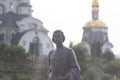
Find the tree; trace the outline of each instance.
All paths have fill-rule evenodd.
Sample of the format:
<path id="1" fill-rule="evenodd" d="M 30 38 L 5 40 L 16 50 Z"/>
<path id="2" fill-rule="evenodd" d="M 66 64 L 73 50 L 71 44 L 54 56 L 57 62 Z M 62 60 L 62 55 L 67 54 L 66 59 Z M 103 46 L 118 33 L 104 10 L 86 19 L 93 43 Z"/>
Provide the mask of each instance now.
<path id="1" fill-rule="evenodd" d="M 73 45 L 73 42 L 71 42 L 69 46 L 69 47 L 73 49 L 77 57 L 78 61 L 85 61 L 87 56 L 87 49 L 83 47 L 84 46 L 80 43 Z"/>
<path id="2" fill-rule="evenodd" d="M 70 42 L 70 43 L 69 47 L 73 49 L 76 55 L 78 61 L 81 68 L 81 74 L 83 74 L 85 72 L 86 68 L 86 64 L 87 60 L 86 62 L 87 56 L 87 49 L 83 47 L 84 46 L 80 43 L 74 45 L 73 42 Z"/>
<path id="3" fill-rule="evenodd" d="M 11 46 L 8 45 L 5 50 L 4 56 L 5 58 L 5 62 L 16 63 L 24 63 L 25 61 L 26 59 L 27 61 L 28 55 L 27 53 L 26 53 L 24 48 L 20 46 L 14 45 L 9 45 Z"/>
<path id="4" fill-rule="evenodd" d="M 102 58 L 107 62 L 111 61 L 115 59 L 115 57 L 113 53 L 114 52 L 107 51 L 109 52 L 106 52 L 102 54 Z"/>
<path id="5" fill-rule="evenodd" d="M 116 76 L 115 74 L 111 80 L 118 80 L 118 78 Z"/>
<path id="6" fill-rule="evenodd" d="M 0 80 L 47 80 L 47 74 L 48 66 L 47 59 L 47 55 L 41 55 L 41 58 L 40 56 L 36 56 L 40 59 L 37 60 L 41 63 L 33 63 L 32 61 L 32 64 L 27 63 L 26 61 L 29 61 L 27 60 L 31 61 L 30 58 L 31 57 L 29 53 L 26 53 L 23 47 L 15 45 L 7 45 L 3 43 L 0 43 L 0 55 L 2 55 L 1 59 L 0 60 Z"/>
<path id="7" fill-rule="evenodd" d="M 104 69 L 104 72 L 114 75 L 117 75 L 115 76 L 120 77 L 120 60 L 119 59 L 115 59 L 117 60 L 114 60 L 108 63 Z"/>
<path id="8" fill-rule="evenodd" d="M 85 72 L 83 76 L 83 80 L 100 80 L 98 76 L 99 74 L 94 67 L 89 67 Z"/>
<path id="9" fill-rule="evenodd" d="M 91 53 L 92 57 L 100 57 L 101 53 L 101 46 L 99 42 L 97 42 L 92 45 Z"/>
<path id="10" fill-rule="evenodd" d="M 113 76 L 107 73 L 103 73 L 102 71 L 101 77 L 102 75 L 102 80 L 111 80 Z"/>
<path id="11" fill-rule="evenodd" d="M 5 52 L 5 50 L 7 46 L 7 45 L 1 42 L 0 43 L 0 61 L 4 60 L 3 59 L 3 56 Z"/>
<path id="12" fill-rule="evenodd" d="M 87 53 L 87 49 L 85 47 L 84 49 L 84 44 L 79 43 L 77 44 L 73 44 L 73 42 L 71 42 L 69 46 L 73 49 L 76 55 L 80 65 L 81 69 L 81 75 L 83 78 L 83 80 L 117 80 L 117 78 L 120 78 L 120 59 L 115 59 L 115 57 L 113 53 L 114 52 L 111 52 L 109 51 L 102 54 L 101 53 L 100 43 L 96 43 L 92 45 L 92 50 L 91 55 L 93 55 L 89 57 Z M 114 76 L 115 74 L 116 76 L 116 77 Z"/>

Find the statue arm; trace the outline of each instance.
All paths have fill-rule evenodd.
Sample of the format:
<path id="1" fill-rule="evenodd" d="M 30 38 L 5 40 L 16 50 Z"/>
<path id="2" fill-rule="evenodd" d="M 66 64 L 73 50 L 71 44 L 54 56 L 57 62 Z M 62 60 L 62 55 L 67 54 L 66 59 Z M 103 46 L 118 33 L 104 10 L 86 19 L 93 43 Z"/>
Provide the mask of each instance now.
<path id="1" fill-rule="evenodd" d="M 71 49 L 70 49 L 69 62 L 70 68 L 78 68 L 80 71 L 80 68 L 75 54 L 73 50 Z"/>
<path id="2" fill-rule="evenodd" d="M 51 63 L 50 57 L 52 56 L 53 50 L 49 52 L 48 56 L 48 60 L 49 68 L 47 74 L 48 74 L 48 76 L 51 71 L 50 65 Z"/>
<path id="3" fill-rule="evenodd" d="M 52 55 L 54 50 L 53 50 L 49 52 L 48 57 L 48 61 L 50 67 L 50 58 Z"/>
<path id="4" fill-rule="evenodd" d="M 80 68 L 78 62 L 76 58 L 76 56 L 73 50 L 70 50 L 69 61 L 70 69 L 68 73 L 68 75 L 71 74 L 72 74 L 72 75 L 75 79 L 76 80 L 81 80 L 80 73 Z"/>

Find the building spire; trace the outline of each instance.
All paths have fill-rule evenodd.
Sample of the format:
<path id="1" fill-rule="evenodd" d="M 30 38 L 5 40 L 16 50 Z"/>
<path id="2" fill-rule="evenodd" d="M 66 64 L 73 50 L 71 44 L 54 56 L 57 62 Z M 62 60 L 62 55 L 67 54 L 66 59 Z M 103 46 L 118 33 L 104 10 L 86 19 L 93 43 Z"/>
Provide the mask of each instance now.
<path id="1" fill-rule="evenodd" d="M 99 19 L 99 4 L 98 0 L 93 0 L 92 5 L 92 11 L 91 9 L 92 13 L 92 20 L 86 23 L 85 27 L 106 27 L 107 28 L 105 23 Z"/>
<path id="2" fill-rule="evenodd" d="M 92 18 L 93 20 L 97 20 L 99 17 L 99 4 L 98 0 L 93 0 L 92 7 Z"/>
<path id="3" fill-rule="evenodd" d="M 98 0 L 93 0 L 92 7 L 93 12 L 94 11 L 98 11 L 99 9 L 99 4 Z"/>

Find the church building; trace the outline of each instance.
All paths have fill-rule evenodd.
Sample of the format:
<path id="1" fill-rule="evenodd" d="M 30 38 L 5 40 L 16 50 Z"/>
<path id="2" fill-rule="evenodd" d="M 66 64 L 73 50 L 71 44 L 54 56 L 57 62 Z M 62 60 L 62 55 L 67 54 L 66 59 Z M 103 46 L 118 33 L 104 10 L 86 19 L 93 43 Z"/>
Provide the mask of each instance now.
<path id="1" fill-rule="evenodd" d="M 86 47 L 88 51 L 89 54 L 91 54 L 93 50 L 93 47 L 99 48 L 99 52 L 101 53 L 105 53 L 106 52 L 111 51 L 111 50 L 113 46 L 109 41 L 108 34 L 107 32 L 108 28 L 104 22 L 99 19 L 99 5 L 98 0 L 93 0 L 92 7 L 92 20 L 88 21 L 83 28 L 83 32 L 82 41 L 81 41 L 84 45 L 84 47 Z"/>
<path id="2" fill-rule="evenodd" d="M 53 49 L 53 45 L 52 42 L 48 36 L 48 32 L 49 32 L 43 25 L 43 23 L 39 20 L 33 17 L 32 16 L 32 12 L 31 7 L 30 0 L 0 0 L 0 41 L 1 41 L 9 45 L 18 45 L 22 46 L 25 50 L 27 52 L 29 52 L 36 55 L 46 54 Z"/>

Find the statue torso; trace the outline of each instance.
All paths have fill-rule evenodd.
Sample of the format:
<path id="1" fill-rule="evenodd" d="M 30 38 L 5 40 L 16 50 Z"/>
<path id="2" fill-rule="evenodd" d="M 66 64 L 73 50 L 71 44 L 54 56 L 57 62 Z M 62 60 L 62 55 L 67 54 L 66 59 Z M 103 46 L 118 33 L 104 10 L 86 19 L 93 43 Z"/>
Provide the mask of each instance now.
<path id="1" fill-rule="evenodd" d="M 57 75 L 57 74 L 64 75 L 66 73 L 69 67 L 68 67 L 69 65 L 68 65 L 68 58 L 69 56 L 68 56 L 69 52 L 67 48 L 62 48 L 54 51 L 54 50 L 50 58 L 50 62 L 51 63 L 50 66 L 51 66 L 51 70 L 52 70 L 52 72 Z M 67 66 L 68 65 L 68 66 Z"/>

